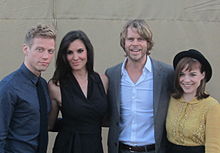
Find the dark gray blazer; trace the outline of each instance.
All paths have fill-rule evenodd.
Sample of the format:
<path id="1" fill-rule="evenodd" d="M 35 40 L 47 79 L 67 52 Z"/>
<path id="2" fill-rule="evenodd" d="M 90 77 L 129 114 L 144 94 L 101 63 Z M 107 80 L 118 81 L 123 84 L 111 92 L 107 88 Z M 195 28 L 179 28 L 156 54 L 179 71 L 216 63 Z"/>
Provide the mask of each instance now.
<path id="1" fill-rule="evenodd" d="M 158 153 L 164 153 L 165 151 L 165 146 L 167 141 L 166 137 L 165 122 L 167 111 L 168 103 L 170 95 L 171 89 L 172 91 L 173 73 L 173 68 L 170 66 L 164 63 L 155 60 L 151 58 L 153 71 L 153 98 L 154 120 L 156 148 L 155 152 Z M 119 64 L 106 70 L 106 74 L 109 79 L 109 83 L 108 96 L 110 108 L 110 121 L 109 125 L 108 144 L 108 153 L 118 153 L 118 149 L 119 143 L 118 139 L 119 135 L 120 108 L 120 99 L 121 101 L 120 93 L 120 89 L 121 71 L 122 63 Z"/>

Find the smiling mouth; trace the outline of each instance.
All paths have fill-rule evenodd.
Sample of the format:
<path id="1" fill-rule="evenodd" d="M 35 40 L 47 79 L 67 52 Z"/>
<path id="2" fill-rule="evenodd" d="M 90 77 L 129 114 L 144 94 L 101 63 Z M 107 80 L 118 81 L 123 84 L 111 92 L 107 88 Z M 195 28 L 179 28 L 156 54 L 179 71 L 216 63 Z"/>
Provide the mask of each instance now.
<path id="1" fill-rule="evenodd" d="M 192 87 L 194 85 L 192 84 L 182 84 L 183 87 L 188 88 Z"/>
<path id="2" fill-rule="evenodd" d="M 134 50 L 132 49 L 129 51 L 134 52 L 140 52 L 142 50 L 140 49 L 136 49 Z"/>
<path id="3" fill-rule="evenodd" d="M 76 66 L 80 65 L 80 63 L 72 63 L 72 66 Z"/>

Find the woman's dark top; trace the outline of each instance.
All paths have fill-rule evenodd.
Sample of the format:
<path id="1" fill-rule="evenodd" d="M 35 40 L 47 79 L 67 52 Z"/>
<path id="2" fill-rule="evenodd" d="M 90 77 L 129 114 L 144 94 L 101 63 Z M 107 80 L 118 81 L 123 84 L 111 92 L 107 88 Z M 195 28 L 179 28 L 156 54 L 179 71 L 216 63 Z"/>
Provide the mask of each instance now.
<path id="1" fill-rule="evenodd" d="M 62 105 L 61 109 L 63 121 L 62 129 L 61 130 L 56 137 L 55 144 L 53 149 L 53 153 L 103 153 L 101 133 L 101 127 L 103 118 L 107 111 L 107 99 L 103 85 L 99 75 L 97 73 L 93 73 L 88 76 L 88 88 L 87 97 L 85 97 L 77 81 L 73 75 L 68 75 L 65 79 L 60 81 L 60 85 L 62 101 Z"/>

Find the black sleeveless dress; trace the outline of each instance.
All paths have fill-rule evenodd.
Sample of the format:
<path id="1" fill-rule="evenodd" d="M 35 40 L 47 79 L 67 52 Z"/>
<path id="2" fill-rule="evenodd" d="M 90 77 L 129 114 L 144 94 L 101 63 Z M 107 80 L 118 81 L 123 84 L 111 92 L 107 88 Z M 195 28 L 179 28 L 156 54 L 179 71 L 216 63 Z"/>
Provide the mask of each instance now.
<path id="1" fill-rule="evenodd" d="M 84 95 L 78 83 L 72 74 L 67 76 L 65 80 L 60 80 L 60 86 L 62 98 L 62 105 L 61 109 L 63 121 L 62 129 L 58 134 L 56 138 L 53 150 L 53 153 L 103 153 L 101 133 L 101 126 L 103 118 L 107 111 L 107 99 L 102 82 L 99 75 L 97 73 L 93 73 L 88 76 L 88 86 L 87 99 Z"/>

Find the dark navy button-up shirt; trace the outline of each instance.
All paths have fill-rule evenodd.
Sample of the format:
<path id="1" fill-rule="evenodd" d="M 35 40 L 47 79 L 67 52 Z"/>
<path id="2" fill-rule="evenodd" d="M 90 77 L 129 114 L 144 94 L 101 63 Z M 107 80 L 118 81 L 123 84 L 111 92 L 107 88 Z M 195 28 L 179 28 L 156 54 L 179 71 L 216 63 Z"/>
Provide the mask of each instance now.
<path id="1" fill-rule="evenodd" d="M 36 153 L 38 145 L 38 138 L 40 130 L 40 116 L 39 105 L 36 87 L 36 84 L 39 78 L 31 72 L 27 68 L 23 63 L 20 68 L 16 71 L 5 77 L 0 83 L 0 153 Z M 47 99 L 48 107 L 48 112 L 50 108 L 50 102 L 48 94 L 47 84 L 43 77 L 39 79 L 43 79 L 44 88 Z"/>

